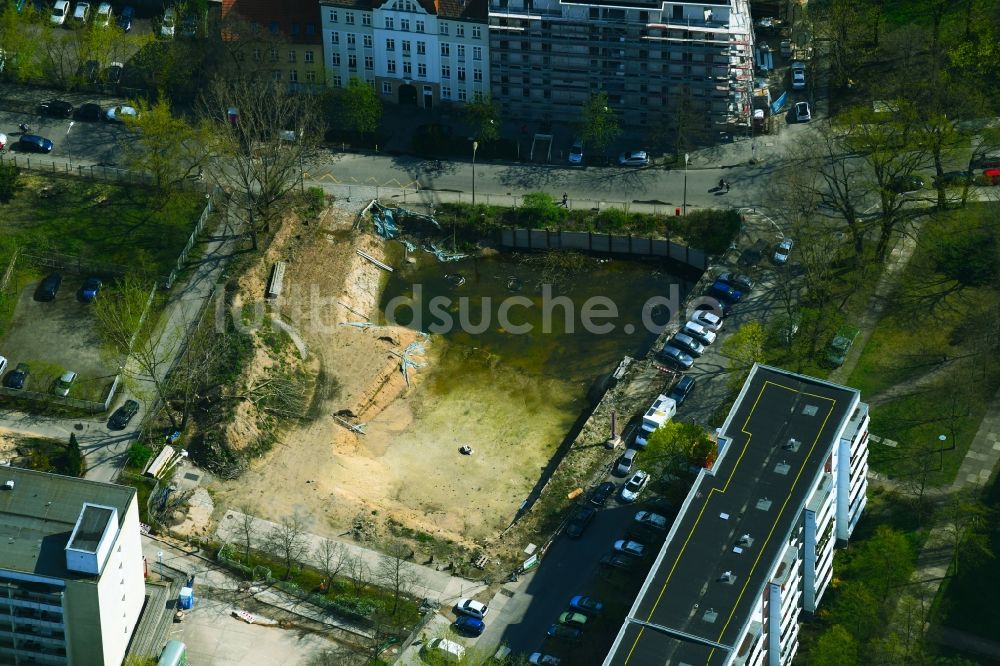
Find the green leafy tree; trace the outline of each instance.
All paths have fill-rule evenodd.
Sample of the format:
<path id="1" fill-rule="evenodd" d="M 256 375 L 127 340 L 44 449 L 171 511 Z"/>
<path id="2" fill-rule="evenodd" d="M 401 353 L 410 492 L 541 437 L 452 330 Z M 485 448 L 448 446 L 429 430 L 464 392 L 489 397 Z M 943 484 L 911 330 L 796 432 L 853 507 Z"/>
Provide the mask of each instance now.
<path id="1" fill-rule="evenodd" d="M 38 32 L 45 29 L 42 20 L 49 20 L 35 11 L 33 3 L 27 2 L 21 12 L 17 11 L 13 2 L 5 2 L 0 13 L 0 48 L 5 54 L 3 75 L 19 82 L 24 82 L 30 79 L 39 78 L 42 74 L 42 56 L 44 45 L 43 40 L 38 38 Z"/>
<path id="2" fill-rule="evenodd" d="M 945 506 L 944 513 L 948 522 L 945 531 L 949 544 L 952 548 L 954 573 L 958 574 L 963 565 L 975 564 L 982 561 L 991 559 L 995 556 L 991 549 L 990 528 L 993 522 L 995 512 L 981 502 L 975 492 L 965 491 L 956 493 L 951 497 Z"/>
<path id="3" fill-rule="evenodd" d="M 499 106 L 487 95 L 467 103 L 465 107 L 465 117 L 468 123 L 473 126 L 476 140 L 481 143 L 489 143 L 499 139 L 500 121 Z"/>
<path id="4" fill-rule="evenodd" d="M 555 226 L 567 217 L 568 211 L 564 208 L 558 205 L 554 198 L 549 194 L 544 192 L 531 192 L 523 196 L 522 205 L 519 211 L 519 216 L 526 226 L 537 228 L 543 228 Z"/>
<path id="5" fill-rule="evenodd" d="M 65 456 L 66 456 L 66 474 L 71 476 L 80 477 L 84 476 L 85 468 L 84 459 L 77 440 L 75 433 L 71 433 Z"/>
<path id="6" fill-rule="evenodd" d="M 830 621 L 842 629 L 846 629 L 852 637 L 860 643 L 866 642 L 875 632 L 879 626 L 880 603 L 863 581 L 851 581 L 843 584 L 837 591 L 832 604 Z"/>
<path id="7" fill-rule="evenodd" d="M 848 569 L 869 588 L 876 599 L 884 599 L 891 589 L 898 587 L 908 582 L 915 567 L 915 556 L 912 546 L 903 533 L 884 525 L 879 525 L 873 536 L 863 542 L 851 560 Z"/>
<path id="8" fill-rule="evenodd" d="M 21 170 L 11 162 L 2 162 L 0 165 L 0 202 L 5 204 L 10 202 L 18 191 L 23 185 L 20 181 L 20 176 Z"/>
<path id="9" fill-rule="evenodd" d="M 677 421 L 668 421 L 653 432 L 649 438 L 644 452 L 648 459 L 660 461 L 664 472 L 676 475 L 685 474 L 690 466 L 703 467 L 711 466 L 715 459 L 717 448 L 716 444 L 700 425 Z"/>
<path id="10" fill-rule="evenodd" d="M 859 664 L 858 653 L 858 643 L 848 630 L 840 625 L 834 625 L 821 634 L 811 652 L 811 662 L 813 666 L 855 666 Z"/>
<path id="11" fill-rule="evenodd" d="M 331 90 L 326 99 L 327 112 L 331 125 L 361 135 L 374 133 L 378 128 L 383 112 L 382 102 L 370 84 L 356 77 L 352 77 L 345 88 Z"/>
<path id="12" fill-rule="evenodd" d="M 139 442 L 134 442 L 128 450 L 128 456 L 129 466 L 135 469 L 144 469 L 149 460 L 152 456 L 153 452 L 149 447 Z"/>
<path id="13" fill-rule="evenodd" d="M 183 180 L 200 172 L 206 161 L 210 135 L 206 126 L 192 124 L 183 118 L 174 115 L 166 98 L 162 95 L 159 100 L 152 104 L 139 100 L 132 103 L 139 113 L 137 118 L 125 120 L 136 132 L 128 135 L 121 144 L 128 167 L 151 174 L 156 188 L 165 194 L 169 193 L 172 187 Z"/>
<path id="14" fill-rule="evenodd" d="M 613 141 L 621 134 L 621 130 L 617 114 L 609 105 L 607 94 L 603 92 L 592 95 L 585 104 L 582 110 L 581 123 L 581 136 L 586 145 L 596 154 L 603 157 Z"/>
<path id="15" fill-rule="evenodd" d="M 729 384 L 731 389 L 736 390 L 742 386 L 755 363 L 762 363 L 765 359 L 765 354 L 768 336 L 766 328 L 760 322 L 754 321 L 741 326 L 723 343 L 721 350 L 723 355 L 729 358 Z"/>

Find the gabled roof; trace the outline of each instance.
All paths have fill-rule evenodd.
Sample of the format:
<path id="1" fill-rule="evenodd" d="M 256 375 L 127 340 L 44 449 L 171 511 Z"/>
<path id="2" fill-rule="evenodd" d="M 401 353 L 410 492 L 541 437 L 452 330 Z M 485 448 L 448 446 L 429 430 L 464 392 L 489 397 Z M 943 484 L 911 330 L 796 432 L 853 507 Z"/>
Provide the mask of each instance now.
<path id="1" fill-rule="evenodd" d="M 246 20 L 259 25 L 261 30 L 281 34 L 296 44 L 322 44 L 322 30 L 319 4 L 313 0 L 284 0 L 277 2 L 270 0 L 222 0 L 222 14 L 223 21 L 233 12 Z"/>

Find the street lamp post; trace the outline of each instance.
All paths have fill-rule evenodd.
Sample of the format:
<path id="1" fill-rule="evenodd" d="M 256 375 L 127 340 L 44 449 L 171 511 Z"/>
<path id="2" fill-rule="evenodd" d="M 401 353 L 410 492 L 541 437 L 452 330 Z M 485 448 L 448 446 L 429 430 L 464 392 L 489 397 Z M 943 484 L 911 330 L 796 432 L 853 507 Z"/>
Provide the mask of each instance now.
<path id="1" fill-rule="evenodd" d="M 69 136 L 72 129 L 76 121 L 70 121 L 66 133 L 66 139 L 67 151 L 69 158 L 70 163 L 72 163 L 72 155 L 71 150 L 69 146 Z"/>
<path id="2" fill-rule="evenodd" d="M 472 148 L 473 148 L 472 159 L 472 205 L 475 206 L 476 200 L 475 177 L 475 167 L 476 153 L 479 145 L 478 141 L 473 141 Z"/>
<path id="3" fill-rule="evenodd" d="M 682 206 L 683 216 L 687 217 L 686 216 L 686 205 L 687 178 L 689 158 L 689 153 L 685 153 L 684 158 L 684 178 L 683 201 Z"/>

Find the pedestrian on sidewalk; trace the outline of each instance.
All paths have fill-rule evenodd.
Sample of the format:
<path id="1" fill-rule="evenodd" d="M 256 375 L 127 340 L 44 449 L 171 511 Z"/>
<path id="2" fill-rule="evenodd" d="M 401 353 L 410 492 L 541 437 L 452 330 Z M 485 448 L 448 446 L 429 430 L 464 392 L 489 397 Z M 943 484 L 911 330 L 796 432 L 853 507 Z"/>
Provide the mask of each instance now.
<path id="1" fill-rule="evenodd" d="M 564 208 L 568 208 L 568 197 L 567 193 L 562 194 L 562 199 L 561 204 Z"/>

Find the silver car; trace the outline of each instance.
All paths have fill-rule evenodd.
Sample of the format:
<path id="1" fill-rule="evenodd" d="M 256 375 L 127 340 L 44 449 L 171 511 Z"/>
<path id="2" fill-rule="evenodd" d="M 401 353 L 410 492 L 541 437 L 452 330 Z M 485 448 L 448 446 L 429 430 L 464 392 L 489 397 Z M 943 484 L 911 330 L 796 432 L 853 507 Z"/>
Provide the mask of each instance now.
<path id="1" fill-rule="evenodd" d="M 690 335 L 683 333 L 676 333 L 670 344 L 686 352 L 691 356 L 696 358 L 701 356 L 705 351 L 704 346 Z"/>
<path id="2" fill-rule="evenodd" d="M 638 451 L 639 450 L 630 448 L 625 451 L 619 459 L 619 460 L 614 471 L 615 475 L 625 477 L 631 470 Z"/>
<path id="3" fill-rule="evenodd" d="M 635 151 L 627 153 L 623 153 L 619 156 L 618 161 L 619 165 L 624 166 L 647 166 L 649 163 L 648 155 L 646 151 Z"/>
<path id="4" fill-rule="evenodd" d="M 793 240 L 789 238 L 784 238 L 778 245 L 775 250 L 773 257 L 774 263 L 781 265 L 786 264 L 789 258 L 790 252 L 794 244 Z"/>

